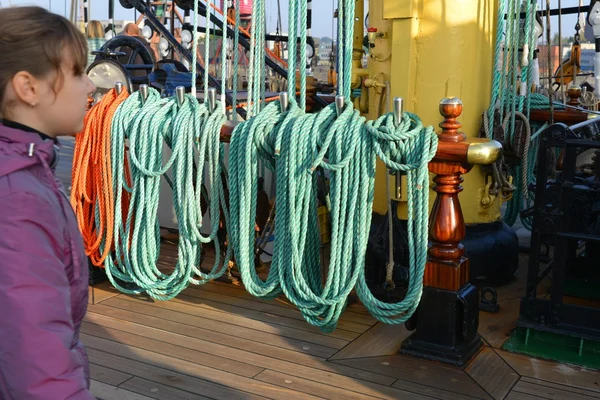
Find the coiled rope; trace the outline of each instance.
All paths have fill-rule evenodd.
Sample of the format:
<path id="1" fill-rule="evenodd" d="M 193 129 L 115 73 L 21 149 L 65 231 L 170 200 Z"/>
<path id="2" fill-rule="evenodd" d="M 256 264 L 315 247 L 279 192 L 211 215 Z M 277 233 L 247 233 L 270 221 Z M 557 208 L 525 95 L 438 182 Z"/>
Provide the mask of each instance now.
<path id="1" fill-rule="evenodd" d="M 251 294 L 265 298 L 273 298 L 283 293 L 298 307 L 307 322 L 327 332 L 334 330 L 338 319 L 346 304 L 348 294 L 355 288 L 361 300 L 376 318 L 387 323 L 402 323 L 412 315 L 420 299 L 427 253 L 428 197 L 428 164 L 437 151 L 437 137 L 431 127 L 424 128 L 418 116 L 407 112 L 396 127 L 392 115 L 388 114 L 368 123 L 352 106 L 350 99 L 350 82 L 354 9 L 354 0 L 345 0 L 339 4 L 343 44 L 338 51 L 342 67 L 340 93 L 344 94 L 346 105 L 339 116 L 333 104 L 314 114 L 304 113 L 306 80 L 304 74 L 299 74 L 300 102 L 295 101 L 296 81 L 296 57 L 290 57 L 288 82 L 289 108 L 282 111 L 279 101 L 267 105 L 254 117 L 236 127 L 231 138 L 229 168 L 230 200 L 230 236 L 244 285 Z M 376 157 L 381 158 L 389 169 L 408 173 L 409 194 L 410 286 L 405 300 L 395 304 L 381 302 L 372 295 L 366 284 L 364 273 L 364 262 L 373 204 Z M 259 161 L 276 173 L 275 245 L 270 270 L 266 280 L 259 278 L 254 266 L 254 250 L 257 180 Z M 320 258 L 320 235 L 317 216 L 317 167 L 328 171 L 330 184 L 331 254 L 326 277 L 323 282 Z M 306 11 L 306 0 L 289 4 L 289 38 L 306 37 L 305 24 L 297 25 Z M 260 21 L 262 14 L 261 2 L 254 2 L 253 21 Z M 300 46 L 300 70 L 306 58 L 306 46 Z M 289 40 L 289 54 L 296 54 L 296 40 Z M 265 37 L 254 37 L 253 48 L 262 48 L 257 43 Z M 250 102 L 259 100 L 255 85 Z M 253 69 L 254 82 L 259 81 L 260 71 Z"/>
<path id="2" fill-rule="evenodd" d="M 90 165 L 94 160 L 82 158 L 81 163 L 97 174 L 102 173 L 103 188 L 95 190 L 104 196 L 97 207 L 95 220 L 91 221 L 89 217 L 80 224 L 83 228 L 105 232 L 105 240 L 98 236 L 92 244 L 99 250 L 103 257 L 96 262 L 105 264 L 108 277 L 112 284 L 122 292 L 132 294 L 145 292 L 154 299 L 165 300 L 173 298 L 190 284 L 201 284 L 221 276 L 226 269 L 231 250 L 227 252 L 223 264 L 217 235 L 220 219 L 220 205 L 224 203 L 223 183 L 221 176 L 223 159 L 220 131 L 226 119 L 224 106 L 217 101 L 215 109 L 205 101 L 201 105 L 194 96 L 197 76 L 193 73 L 192 95 L 186 95 L 183 102 L 176 98 L 162 99 L 157 91 L 151 88 L 145 100 L 138 91 L 129 97 L 124 93 L 117 97 L 113 89 L 88 115 L 85 125 L 90 132 L 98 130 L 98 123 L 102 123 L 101 150 L 96 158 L 101 159 L 102 166 Z M 160 230 L 158 215 L 161 181 L 163 176 L 171 188 L 179 232 L 177 263 L 171 273 L 161 272 L 157 265 L 160 249 Z M 205 235 L 201 232 L 203 216 L 200 206 L 202 193 L 205 189 L 205 176 L 210 192 L 210 232 Z M 202 244 L 214 242 L 216 254 L 214 265 L 208 274 L 200 269 Z M 196 34 L 193 45 L 193 72 L 196 68 L 198 38 Z M 198 18 L 196 2 L 194 28 L 197 33 Z M 171 151 L 170 155 L 162 157 L 166 145 Z M 78 191 L 85 181 L 81 178 L 75 187 Z M 76 149 L 82 153 L 88 146 L 84 144 Z M 80 198 L 77 191 L 72 195 L 75 199 Z M 208 69 L 203 80 L 208 81 Z M 82 136 L 80 141 L 87 140 L 88 136 Z"/>
<path id="3" fill-rule="evenodd" d="M 103 265 L 113 246 L 113 229 L 115 221 L 113 206 L 113 195 L 112 187 L 110 142 L 111 138 L 111 121 L 119 105 L 129 96 L 125 89 L 118 95 L 114 89 L 105 94 L 102 100 L 89 110 L 85 117 L 83 130 L 76 135 L 72 167 L 72 184 L 70 196 L 70 202 L 76 215 L 79 227 L 83 237 L 86 253 L 94 265 L 99 267 Z M 123 206 L 128 207 L 125 202 Z"/>

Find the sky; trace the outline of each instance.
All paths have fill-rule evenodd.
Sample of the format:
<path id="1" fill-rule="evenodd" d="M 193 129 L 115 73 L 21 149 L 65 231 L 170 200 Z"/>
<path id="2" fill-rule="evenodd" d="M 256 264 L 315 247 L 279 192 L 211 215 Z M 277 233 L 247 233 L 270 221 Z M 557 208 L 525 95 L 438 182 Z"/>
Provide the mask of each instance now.
<path id="1" fill-rule="evenodd" d="M 339 0 L 313 0 L 313 13 L 312 34 L 316 37 L 332 36 L 333 16 L 333 6 Z M 65 16 L 65 9 L 69 9 L 70 0 L 11 0 L 12 5 L 37 5 L 49 8 L 54 12 Z M 104 20 L 108 18 L 108 0 L 88 0 L 91 4 L 91 19 L 95 19 Z M 266 0 L 267 20 L 267 27 L 269 31 L 275 31 L 277 20 L 277 0 Z M 562 32 L 564 37 L 572 36 L 576 19 L 575 15 L 565 15 L 562 19 Z M 134 11 L 122 8 L 118 1 L 115 1 L 115 19 L 120 20 L 134 20 Z M 580 2 L 585 5 L 589 4 L 590 0 L 551 0 L 551 8 L 557 8 L 560 2 L 563 7 L 574 7 L 578 6 Z M 280 0 L 283 26 L 285 32 L 287 29 L 287 5 L 289 0 Z M 551 27 L 553 32 L 558 32 L 558 17 L 551 18 Z M 539 4 L 545 8 L 546 0 L 537 0 Z M 0 0 L 0 3 L 4 6 L 8 5 L 9 0 Z M 445 0 L 455 3 L 458 0 Z"/>

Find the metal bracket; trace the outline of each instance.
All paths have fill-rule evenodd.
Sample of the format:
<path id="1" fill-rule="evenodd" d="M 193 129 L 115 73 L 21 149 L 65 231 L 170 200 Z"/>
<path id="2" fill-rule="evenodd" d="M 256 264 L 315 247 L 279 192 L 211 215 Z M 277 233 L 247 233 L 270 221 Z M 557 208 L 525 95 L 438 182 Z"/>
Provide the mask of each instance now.
<path id="1" fill-rule="evenodd" d="M 499 311 L 500 307 L 498 303 L 498 298 L 497 293 L 495 289 L 491 287 L 486 287 L 481 290 L 480 310 L 488 312 L 496 313 Z M 486 296 L 490 293 L 490 297 Z"/>

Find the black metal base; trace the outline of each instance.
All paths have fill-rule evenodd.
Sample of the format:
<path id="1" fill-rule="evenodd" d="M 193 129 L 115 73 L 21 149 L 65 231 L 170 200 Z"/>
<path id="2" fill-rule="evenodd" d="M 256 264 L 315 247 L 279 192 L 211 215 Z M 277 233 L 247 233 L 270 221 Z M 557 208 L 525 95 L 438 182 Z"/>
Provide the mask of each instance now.
<path id="1" fill-rule="evenodd" d="M 413 318 L 406 326 L 416 327 L 416 331 L 402 343 L 400 353 L 456 366 L 464 366 L 482 346 L 482 340 L 478 333 L 479 311 L 479 291 L 468 282 L 458 292 L 425 287 L 419 307 Z"/>
<path id="2" fill-rule="evenodd" d="M 470 282 L 474 284 L 482 282 L 492 286 L 501 286 L 512 281 L 519 265 L 519 242 L 516 233 L 502 220 L 491 223 L 467 225 L 466 236 L 462 243 L 465 249 L 465 256 L 469 259 L 470 269 Z"/>
<path id="3" fill-rule="evenodd" d="M 418 358 L 422 358 L 431 361 L 439 362 L 459 367 L 465 366 L 479 350 L 482 346 L 481 336 L 477 335 L 470 343 L 464 343 L 454 346 L 444 346 L 418 340 L 412 338 L 416 334 L 412 334 L 401 346 L 400 353 Z"/>

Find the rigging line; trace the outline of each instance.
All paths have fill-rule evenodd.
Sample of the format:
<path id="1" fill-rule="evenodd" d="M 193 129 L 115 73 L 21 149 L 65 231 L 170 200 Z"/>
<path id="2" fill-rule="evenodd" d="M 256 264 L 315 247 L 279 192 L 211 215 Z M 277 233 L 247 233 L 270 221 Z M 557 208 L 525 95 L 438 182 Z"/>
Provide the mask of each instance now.
<path id="1" fill-rule="evenodd" d="M 566 103 L 566 94 L 563 82 L 564 82 L 564 71 L 561 67 L 563 62 L 562 47 L 562 11 L 561 0 L 558 0 L 558 7 L 559 11 L 558 22 L 558 36 L 559 54 L 559 58 L 560 62 L 559 63 L 561 83 L 560 88 L 562 100 L 563 103 Z"/>
<path id="2" fill-rule="evenodd" d="M 277 28 L 277 34 L 280 35 L 283 33 L 282 23 L 281 8 L 280 0 L 277 0 L 278 15 Z"/>
<path id="3" fill-rule="evenodd" d="M 547 45 L 547 60 L 548 62 L 547 67 L 549 83 L 548 92 L 549 103 L 550 113 L 550 124 L 554 124 L 554 107 L 552 99 L 552 82 L 551 63 L 552 59 L 551 50 L 551 37 L 550 10 L 550 0 L 546 0 L 546 7 L 547 11 L 546 16 L 546 23 Z"/>

